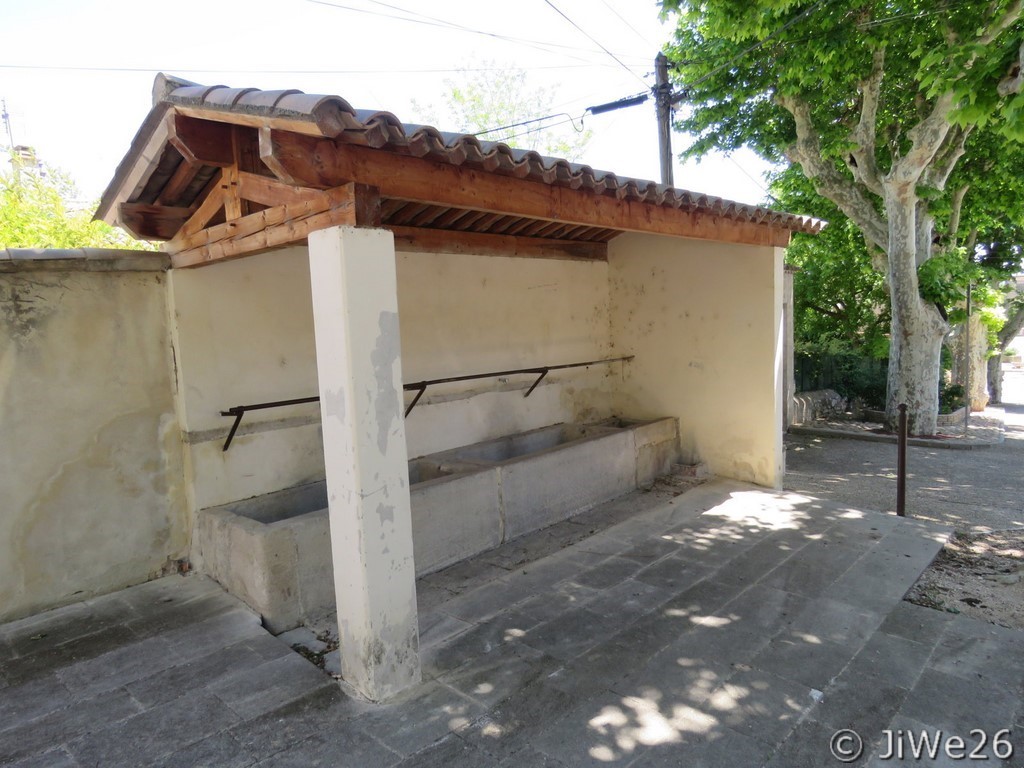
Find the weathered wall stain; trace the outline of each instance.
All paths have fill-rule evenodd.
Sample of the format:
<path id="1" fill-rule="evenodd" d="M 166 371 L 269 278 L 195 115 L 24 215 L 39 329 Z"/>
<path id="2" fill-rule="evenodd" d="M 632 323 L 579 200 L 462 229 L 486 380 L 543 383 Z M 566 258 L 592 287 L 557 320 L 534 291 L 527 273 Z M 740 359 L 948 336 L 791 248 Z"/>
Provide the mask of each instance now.
<path id="1" fill-rule="evenodd" d="M 164 288 L 158 272 L 82 271 L 71 269 L 0 273 L 0 430 L 7 448 L 0 455 L 0 622 L 139 582 L 158 574 L 168 561 L 187 555 L 189 525 L 185 506 L 180 430 L 174 413 Z"/>
<path id="2" fill-rule="evenodd" d="M 381 311 L 378 320 L 378 334 L 371 356 L 377 392 L 373 399 L 375 404 L 378 429 L 377 444 L 382 455 L 387 453 L 389 438 L 395 421 L 401 412 L 398 392 L 395 379 L 394 366 L 401 352 L 398 313 L 387 311 Z"/>

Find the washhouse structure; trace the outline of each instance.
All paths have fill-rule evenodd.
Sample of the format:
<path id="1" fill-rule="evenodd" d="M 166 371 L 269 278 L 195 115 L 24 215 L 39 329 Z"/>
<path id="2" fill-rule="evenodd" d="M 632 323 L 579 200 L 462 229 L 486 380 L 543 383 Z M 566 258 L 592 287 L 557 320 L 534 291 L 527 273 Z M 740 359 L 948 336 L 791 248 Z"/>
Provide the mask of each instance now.
<path id="1" fill-rule="evenodd" d="M 783 475 L 783 251 L 793 231 L 815 232 L 821 222 L 639 181 L 421 126 L 405 125 L 390 113 L 357 111 L 340 97 L 198 85 L 160 75 L 154 86 L 154 105 L 104 195 L 97 216 L 147 240 L 161 240 L 169 266 L 162 281 L 174 423 L 161 433 L 168 445 L 180 445 L 167 556 L 186 558 L 261 611 L 272 628 L 285 629 L 324 607 L 338 608 L 343 677 L 370 699 L 384 699 L 419 680 L 415 577 L 651 481 L 676 463 L 705 463 L 714 474 L 779 488 Z"/>

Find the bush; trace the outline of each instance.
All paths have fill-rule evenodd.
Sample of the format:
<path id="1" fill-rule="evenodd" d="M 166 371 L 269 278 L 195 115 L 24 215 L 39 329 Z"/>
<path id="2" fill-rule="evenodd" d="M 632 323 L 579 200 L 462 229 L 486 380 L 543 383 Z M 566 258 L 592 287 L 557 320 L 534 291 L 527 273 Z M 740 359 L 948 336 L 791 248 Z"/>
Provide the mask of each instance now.
<path id="1" fill-rule="evenodd" d="M 963 386 L 959 384 L 947 384 L 944 382 L 940 384 L 939 393 L 939 413 L 943 414 L 947 414 L 951 413 L 965 405 L 965 391 Z"/>
<path id="2" fill-rule="evenodd" d="M 848 400 L 860 400 L 866 408 L 884 409 L 887 389 L 887 361 L 863 357 L 853 354 L 805 354 L 796 355 L 797 379 L 797 391 L 806 391 L 824 389 L 833 389 Z"/>

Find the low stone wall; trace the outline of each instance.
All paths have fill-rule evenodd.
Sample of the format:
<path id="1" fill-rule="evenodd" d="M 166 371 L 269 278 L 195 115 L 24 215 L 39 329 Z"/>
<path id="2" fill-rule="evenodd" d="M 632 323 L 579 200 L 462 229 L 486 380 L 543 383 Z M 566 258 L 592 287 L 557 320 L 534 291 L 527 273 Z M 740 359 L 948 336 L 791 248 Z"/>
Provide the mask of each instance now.
<path id="1" fill-rule="evenodd" d="M 149 252 L 86 249 L 69 251 L 0 250 L 0 430 L 5 447 L 0 453 L 0 621 L 10 620 L 143 582 L 168 570 L 188 554 L 189 533 L 179 429 L 173 399 L 172 369 L 164 287 L 168 256 Z"/>
<path id="2" fill-rule="evenodd" d="M 938 414 L 936 424 L 937 427 L 946 427 L 955 426 L 963 423 L 966 412 L 966 408 L 962 407 L 948 414 Z M 885 412 L 880 410 L 864 409 L 862 413 L 862 420 L 878 423 L 884 423 L 885 419 Z"/>
<path id="3" fill-rule="evenodd" d="M 790 424 L 800 424 L 844 413 L 847 405 L 846 400 L 834 390 L 825 389 L 798 393 L 793 397 Z"/>

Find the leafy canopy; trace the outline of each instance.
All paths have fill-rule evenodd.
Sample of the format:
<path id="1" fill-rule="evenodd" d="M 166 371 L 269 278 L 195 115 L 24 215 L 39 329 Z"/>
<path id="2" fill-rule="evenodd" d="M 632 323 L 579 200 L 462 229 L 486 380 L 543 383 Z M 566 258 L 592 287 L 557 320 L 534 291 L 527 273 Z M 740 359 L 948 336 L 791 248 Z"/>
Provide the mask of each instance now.
<path id="1" fill-rule="evenodd" d="M 91 215 L 94 206 L 74 208 L 72 202 L 77 196 L 75 186 L 67 174 L 54 168 L 44 167 L 39 169 L 13 170 L 0 174 L 0 248 L 43 248 L 66 249 L 92 247 L 144 249 L 151 246 L 133 240 L 129 235 L 102 222 L 92 220 Z"/>
<path id="2" fill-rule="evenodd" d="M 998 116 L 998 130 L 1006 137 L 1024 140 L 1024 94 L 1000 92 L 999 85 L 1019 66 L 1021 37 L 1019 0 L 816 0 L 662 0 L 663 12 L 678 12 L 676 40 L 668 50 L 676 65 L 675 76 L 693 109 L 680 121 L 680 128 L 698 137 L 686 154 L 699 157 L 714 148 L 729 150 L 747 144 L 769 159 L 779 161 L 796 137 L 793 122 L 776 101 L 777 96 L 798 96 L 810 101 L 815 124 L 822 133 L 823 155 L 842 158 L 851 150 L 850 131 L 860 117 L 860 88 L 871 72 L 876 53 L 886 50 L 877 124 L 881 129 L 878 157 L 881 172 L 887 171 L 893 157 L 910 149 L 907 130 L 921 120 L 930 102 L 947 89 L 953 91 L 953 119 L 961 125 L 985 125 Z M 995 20 L 1012 17 L 1005 31 L 988 41 Z"/>

